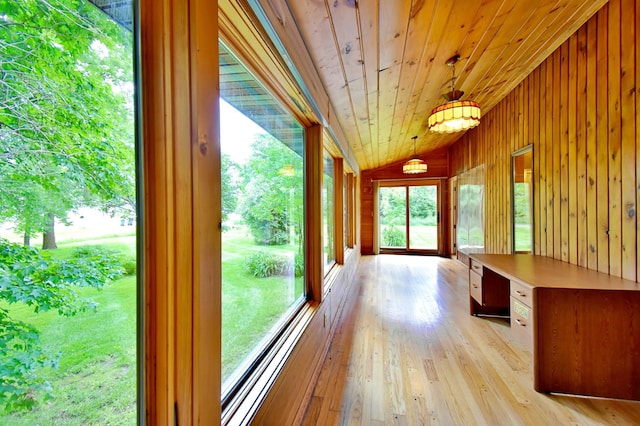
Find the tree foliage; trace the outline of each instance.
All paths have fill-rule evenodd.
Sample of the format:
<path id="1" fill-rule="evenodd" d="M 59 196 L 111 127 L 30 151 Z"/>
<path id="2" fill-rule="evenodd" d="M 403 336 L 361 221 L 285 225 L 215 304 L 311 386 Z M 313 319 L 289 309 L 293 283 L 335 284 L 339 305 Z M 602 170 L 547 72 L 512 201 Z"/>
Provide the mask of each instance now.
<path id="1" fill-rule="evenodd" d="M 223 153 L 221 159 L 221 176 L 222 198 L 222 218 L 223 226 L 228 219 L 230 214 L 236 211 L 238 200 L 238 176 L 239 168 L 237 164 L 233 162 L 229 154 Z"/>
<path id="2" fill-rule="evenodd" d="M 98 206 L 115 214 L 120 209 L 133 210 L 135 201 L 134 170 L 131 35 L 114 23 L 86 0 L 0 0 L 0 142 L 0 222 L 11 221 L 25 236 L 26 243 L 33 234 L 52 235 L 53 217 L 65 220 L 68 213 L 81 206 Z M 76 290 L 84 286 L 99 287 L 120 275 L 122 269 L 110 254 L 98 249 L 75 254 L 71 259 L 60 260 L 38 251 L 0 240 L 0 403 L 9 409 L 32 406 L 43 391 L 46 395 L 50 386 L 35 374 L 41 366 L 56 365 L 56 356 L 42 350 L 37 329 L 11 317 L 11 304 L 26 304 L 36 312 L 54 310 L 65 317 L 96 307 L 92 301 L 82 299 Z"/>
<path id="3" fill-rule="evenodd" d="M 37 312 L 54 310 L 63 316 L 72 316 L 84 311 L 97 308 L 92 300 L 82 298 L 78 293 L 79 287 L 89 287 L 100 288 L 107 283 L 122 276 L 124 270 L 115 253 L 104 249 L 78 248 L 70 259 L 58 259 L 32 248 L 26 247 L 0 239 L 0 298 L 9 305 L 18 304 L 25 304 Z M 51 386 L 36 374 L 43 366 L 57 366 L 57 355 L 45 352 L 40 344 L 38 331 L 31 325 L 11 318 L 9 309 L 0 308 L 0 405 L 4 405 L 5 409 L 28 408 L 37 403 L 39 394 L 49 395 Z"/>
<path id="4" fill-rule="evenodd" d="M 26 235 L 47 231 L 51 215 L 64 219 L 69 211 L 83 205 L 99 205 L 105 209 L 132 208 L 134 204 L 133 140 L 131 37 L 86 0 L 0 0 L 0 86 L 0 202 L 4 207 L 0 213 L 0 221 L 12 221 Z"/>
<path id="5" fill-rule="evenodd" d="M 256 242 L 271 245 L 290 243 L 290 225 L 295 228 L 294 235 L 301 235 L 303 219 L 303 182 L 302 178 L 303 162 L 302 157 L 280 141 L 267 134 L 263 134 L 256 137 L 252 145 L 252 153 L 242 171 L 243 187 L 243 197 L 241 203 L 241 216 L 247 224 Z"/>

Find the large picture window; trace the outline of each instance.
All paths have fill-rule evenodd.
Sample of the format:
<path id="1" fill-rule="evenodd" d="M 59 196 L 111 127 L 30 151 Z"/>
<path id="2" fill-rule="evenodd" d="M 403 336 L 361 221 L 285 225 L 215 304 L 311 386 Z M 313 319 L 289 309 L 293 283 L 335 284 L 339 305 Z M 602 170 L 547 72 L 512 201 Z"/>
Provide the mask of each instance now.
<path id="1" fill-rule="evenodd" d="M 288 321 L 305 300 L 304 275 L 304 129 L 243 65 L 222 42 L 220 48 L 221 113 L 222 195 L 222 352 L 223 398 L 231 393 L 268 350 Z"/>
<path id="2" fill-rule="evenodd" d="M 324 150 L 323 155 L 323 185 L 322 189 L 323 217 L 323 245 L 325 274 L 336 261 L 335 246 L 335 200 L 334 167 L 334 159 L 328 151 Z"/>
<path id="3" fill-rule="evenodd" d="M 134 105 L 134 38 L 131 29 L 132 1 L 120 1 L 117 7 L 127 22 L 118 22 L 86 0 L 33 0 L 1 2 L 0 10 L 0 190 L 0 392 L 0 425 L 75 424 L 135 424 L 137 415 L 137 273 L 137 225 Z"/>

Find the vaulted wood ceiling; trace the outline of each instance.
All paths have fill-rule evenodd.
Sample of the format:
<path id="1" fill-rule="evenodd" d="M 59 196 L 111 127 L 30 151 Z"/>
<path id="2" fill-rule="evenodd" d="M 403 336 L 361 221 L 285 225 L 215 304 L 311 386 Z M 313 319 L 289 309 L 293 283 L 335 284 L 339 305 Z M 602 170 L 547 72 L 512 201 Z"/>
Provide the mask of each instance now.
<path id="1" fill-rule="evenodd" d="M 462 56 L 456 67 L 456 89 L 466 92 L 462 98 L 478 102 L 485 114 L 517 85 L 554 50 L 605 4 L 606 0 L 305 0 L 268 0 L 272 3 L 289 6 L 334 108 L 343 131 L 361 169 L 369 169 L 404 160 L 412 155 L 413 147 L 411 137 L 417 135 L 417 153 L 423 153 L 452 144 L 461 134 L 443 135 L 430 133 L 427 128 L 427 119 L 432 109 L 445 101 L 441 95 L 449 90 L 451 83 L 451 69 L 445 65 L 446 60 L 456 54 Z"/>
<path id="2" fill-rule="evenodd" d="M 440 135 L 427 131 L 427 119 L 432 109 L 445 101 L 441 96 L 451 88 L 451 69 L 445 65 L 446 60 L 458 53 L 461 58 L 456 67 L 456 89 L 466 92 L 462 99 L 478 101 L 484 114 L 500 101 L 552 52 L 605 4 L 605 0 L 297 0 L 257 0 L 279 10 L 286 8 L 291 12 L 335 112 L 343 134 L 361 170 L 371 169 L 408 159 L 413 153 L 412 137 L 417 136 L 417 153 L 426 153 L 453 143 L 461 134 Z M 131 0 L 89 0 L 125 26 L 131 29 Z"/>

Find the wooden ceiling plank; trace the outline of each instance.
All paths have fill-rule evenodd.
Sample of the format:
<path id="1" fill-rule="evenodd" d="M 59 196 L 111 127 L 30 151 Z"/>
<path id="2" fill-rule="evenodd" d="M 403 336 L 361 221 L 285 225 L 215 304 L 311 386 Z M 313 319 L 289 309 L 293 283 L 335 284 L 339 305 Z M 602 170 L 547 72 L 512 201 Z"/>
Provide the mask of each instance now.
<path id="1" fill-rule="evenodd" d="M 504 82 L 496 92 L 495 98 L 500 98 L 507 94 L 514 87 L 526 76 L 530 73 L 563 42 L 578 30 L 581 25 L 576 25 L 576 22 L 585 22 L 606 3 L 606 0 L 601 0 L 602 4 L 591 2 L 584 2 L 580 8 L 565 8 L 565 15 L 557 17 L 556 22 L 565 23 L 563 26 L 554 25 L 550 23 L 544 28 L 536 34 L 537 39 L 531 41 L 530 47 L 525 54 L 520 56 L 520 61 L 514 60 L 511 67 L 503 72 L 505 77 Z M 556 28 L 556 32 L 551 28 Z"/>
<path id="2" fill-rule="evenodd" d="M 527 25 L 528 20 L 542 2 L 538 1 L 533 8 L 530 2 L 510 2 L 499 14 L 485 36 L 486 44 L 474 52 L 474 57 L 469 58 L 469 65 L 462 72 L 458 87 L 465 92 L 465 98 L 479 102 L 478 98 L 481 94 L 478 88 L 480 84 L 486 90 L 491 91 L 491 87 L 487 87 L 487 82 L 497 76 L 491 73 L 499 67 L 500 63 L 504 60 L 503 55 L 513 41 L 515 35 L 522 26 Z M 548 0 L 542 3 L 549 7 Z M 485 109 L 484 105 L 479 104 Z"/>
<path id="3" fill-rule="evenodd" d="M 412 99 L 417 87 L 423 87 L 428 83 L 418 80 L 422 69 L 431 70 L 432 61 L 434 52 L 427 51 L 434 44 L 429 44 L 430 40 L 439 39 L 449 23 L 452 14 L 453 2 L 440 2 L 436 0 L 423 2 L 419 10 L 412 10 L 411 17 L 409 21 L 408 37 L 410 42 L 406 44 L 401 68 L 400 85 L 397 91 L 396 106 L 393 118 L 391 132 L 391 140 L 395 142 L 393 150 L 388 161 L 398 161 L 413 155 L 413 144 L 409 141 L 416 134 L 408 134 L 406 127 L 402 125 L 413 118 L 413 109 L 415 105 Z M 427 72 L 425 76 L 431 76 L 431 72 Z M 430 57 L 425 61 L 425 56 Z M 420 138 L 424 135 L 416 135 Z"/>
<path id="4" fill-rule="evenodd" d="M 475 18 L 471 20 L 472 24 L 467 25 L 469 35 L 462 40 L 456 52 L 462 57 L 456 68 L 457 81 L 456 88 L 461 88 L 460 80 L 466 71 L 473 69 L 475 63 L 473 62 L 476 51 L 482 51 L 488 47 L 500 27 L 495 23 L 505 16 L 505 0 L 487 0 L 480 5 L 480 10 Z M 431 141 L 425 149 L 429 151 L 441 147 L 443 143 L 438 142 L 443 136 L 428 132 L 426 118 L 434 107 L 443 103 L 444 100 L 442 96 L 449 88 L 451 72 L 444 64 L 449 56 L 442 54 L 439 63 L 432 66 L 438 65 L 441 73 L 439 91 L 429 89 L 428 85 L 435 84 L 431 76 L 425 80 L 425 85 L 414 111 L 415 117 L 426 117 L 422 120 L 414 120 L 412 124 L 418 127 L 417 133 L 426 132 L 426 140 Z"/>
<path id="5" fill-rule="evenodd" d="M 397 93 L 400 81 L 401 66 L 403 61 L 403 53 L 407 39 L 407 32 L 411 9 L 411 0 L 396 1 L 392 0 L 380 0 L 379 9 L 380 23 L 379 49 L 380 65 L 378 78 L 379 84 L 379 109 L 378 113 L 379 129 L 379 143 L 391 142 L 392 121 L 397 103 Z M 389 152 L 381 150 L 382 161 L 389 161 Z"/>
<path id="6" fill-rule="evenodd" d="M 348 91 L 347 80 L 334 30 L 328 8 L 328 4 L 322 1 L 316 2 L 308 2 L 290 2 L 291 9 L 295 16 L 312 58 L 321 76 L 324 87 L 331 100 L 332 106 L 336 113 L 336 122 L 341 128 L 350 146 L 351 151 L 356 152 L 362 151 L 355 149 L 363 142 L 358 133 L 353 131 L 357 126 L 357 119 L 352 109 Z M 356 156 L 356 161 L 361 165 L 365 159 L 361 156 Z"/>
<path id="7" fill-rule="evenodd" d="M 358 30 L 360 34 L 361 51 L 363 55 L 365 83 L 367 92 L 368 113 L 370 136 L 370 141 L 377 142 L 379 139 L 379 106 L 378 102 L 379 90 L 378 72 L 379 68 L 379 0 L 371 0 L 367 2 L 367 7 L 362 7 L 362 3 L 358 3 L 357 13 L 358 21 Z M 380 148 L 374 152 L 374 162 L 379 165 L 381 161 L 380 152 Z"/>
<path id="8" fill-rule="evenodd" d="M 336 44 L 337 56 L 340 60 L 348 91 L 358 136 L 361 141 L 371 141 L 371 135 L 369 127 L 369 116 L 366 81 L 364 75 L 363 56 L 361 48 L 362 39 L 358 25 L 355 2 L 342 2 L 325 0 L 334 34 Z"/>
<path id="9" fill-rule="evenodd" d="M 480 4 L 442 0 L 375 0 L 366 2 L 351 0 L 320 0 L 301 2 L 290 0 L 259 0 L 263 2 L 285 3 L 292 10 L 319 73 L 336 114 L 335 118 L 362 169 L 377 167 L 404 159 L 412 153 L 413 147 L 405 141 L 413 135 L 419 135 L 417 150 L 429 151 L 446 147 L 461 136 L 432 134 L 427 131 L 426 119 L 432 108 L 441 103 L 441 96 L 450 82 L 450 69 L 442 65 L 451 55 L 458 53 L 463 57 L 456 69 L 457 81 L 456 88 L 467 92 L 465 97 L 479 102 L 485 113 L 515 87 L 552 51 L 604 4 L 607 0 L 533 0 L 526 2 L 514 2 L 507 0 L 484 0 Z M 342 49 L 350 41 L 351 45 L 349 55 L 342 54 Z M 329 15 L 334 22 L 333 31 L 328 26 Z M 361 62 L 350 60 L 358 54 Z M 331 30 L 334 35 L 333 41 L 328 35 Z"/>
<path id="10" fill-rule="evenodd" d="M 524 76 L 520 76 L 514 82 L 511 78 L 512 72 L 522 66 L 523 61 L 527 61 L 529 53 L 536 42 L 541 43 L 541 38 L 548 39 L 546 28 L 551 26 L 556 22 L 566 22 L 567 15 L 573 13 L 569 5 L 569 0 L 564 0 L 554 4 L 550 2 L 536 9 L 523 26 L 513 33 L 513 37 L 506 49 L 500 55 L 500 62 L 486 72 L 489 77 L 484 84 L 490 87 L 497 86 L 497 97 L 502 93 L 506 94 L 503 89 L 509 85 L 513 89 L 521 80 Z M 482 99 L 482 94 L 473 93 L 474 99 Z M 488 104 L 486 109 L 490 109 L 492 105 Z"/>
<path id="11" fill-rule="evenodd" d="M 483 33 L 492 21 L 492 17 L 502 6 L 503 0 L 490 0 L 482 3 L 478 3 L 473 7 L 457 2 L 445 21 L 443 12 L 435 12 L 433 16 L 440 17 L 433 21 L 442 24 L 430 29 L 430 36 L 424 45 L 421 61 L 409 101 L 408 113 L 404 118 L 401 134 L 412 135 L 418 135 L 421 142 L 419 152 L 431 151 L 436 147 L 431 143 L 438 138 L 430 134 L 424 124 L 432 109 L 443 102 L 442 94 L 448 91 L 450 87 L 451 70 L 445 64 L 446 60 L 457 53 L 464 56 L 465 51 L 471 51 L 466 45 L 474 45 L 479 41 L 475 39 Z M 458 64 L 455 75 L 459 75 L 459 67 L 465 64 L 464 60 Z M 434 95 L 436 99 L 424 99 Z M 435 87 L 440 88 L 437 93 Z"/>

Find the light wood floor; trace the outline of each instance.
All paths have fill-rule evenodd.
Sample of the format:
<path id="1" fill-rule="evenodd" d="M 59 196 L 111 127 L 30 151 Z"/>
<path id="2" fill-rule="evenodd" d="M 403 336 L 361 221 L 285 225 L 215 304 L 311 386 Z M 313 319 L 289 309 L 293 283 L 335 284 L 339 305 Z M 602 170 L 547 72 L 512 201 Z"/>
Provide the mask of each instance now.
<path id="1" fill-rule="evenodd" d="M 473 317 L 469 315 L 468 301 L 467 270 L 459 261 L 433 257 L 380 255 L 363 257 L 354 285 L 357 296 L 347 301 L 304 419 L 306 425 L 640 425 L 640 402 L 541 394 L 533 390 L 530 352 L 510 339 L 507 321 Z"/>

